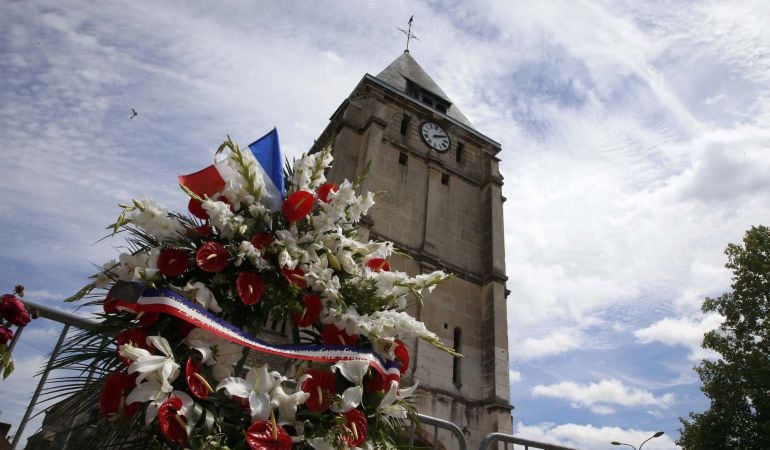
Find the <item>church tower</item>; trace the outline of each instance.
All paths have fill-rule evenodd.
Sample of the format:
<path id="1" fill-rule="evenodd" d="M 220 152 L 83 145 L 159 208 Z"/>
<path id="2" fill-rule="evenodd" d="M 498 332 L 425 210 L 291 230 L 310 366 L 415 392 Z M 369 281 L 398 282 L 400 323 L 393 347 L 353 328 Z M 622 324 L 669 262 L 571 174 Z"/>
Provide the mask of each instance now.
<path id="1" fill-rule="evenodd" d="M 442 341 L 464 355 L 460 360 L 419 341 L 408 343 L 412 358 L 407 376 L 420 381 L 417 406 L 419 412 L 453 422 L 465 432 L 470 448 L 475 448 L 485 434 L 492 432 L 512 433 L 507 338 L 502 179 L 498 169 L 500 144 L 479 132 L 406 50 L 377 76 L 366 74 L 335 112 L 314 146 L 314 152 L 331 144 L 335 161 L 328 178 L 335 181 L 354 180 L 370 164 L 370 172 L 361 189 L 380 193 L 362 231 L 363 238 L 392 241 L 396 248 L 410 257 L 390 260 L 393 269 L 415 274 L 439 270 L 454 274 L 454 278 L 440 285 L 422 306 L 416 305 L 410 312 L 440 336 Z M 421 438 L 427 442 L 432 442 L 432 435 Z"/>

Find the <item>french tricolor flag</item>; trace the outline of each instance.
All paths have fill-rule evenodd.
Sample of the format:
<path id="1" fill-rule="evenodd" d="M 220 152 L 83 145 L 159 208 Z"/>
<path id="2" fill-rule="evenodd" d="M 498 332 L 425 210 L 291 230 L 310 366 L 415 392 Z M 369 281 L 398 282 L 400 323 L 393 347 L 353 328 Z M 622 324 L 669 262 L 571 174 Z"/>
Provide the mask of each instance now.
<path id="1" fill-rule="evenodd" d="M 261 172 L 265 185 L 261 201 L 272 211 L 280 210 L 285 194 L 285 187 L 283 173 L 283 159 L 279 143 L 277 129 L 274 129 L 251 144 L 249 148 L 258 162 L 257 170 Z M 230 170 L 225 161 L 221 161 L 202 170 L 188 175 L 179 175 L 179 182 L 200 197 L 211 197 L 223 190 L 226 185 L 226 180 L 230 178 Z"/>

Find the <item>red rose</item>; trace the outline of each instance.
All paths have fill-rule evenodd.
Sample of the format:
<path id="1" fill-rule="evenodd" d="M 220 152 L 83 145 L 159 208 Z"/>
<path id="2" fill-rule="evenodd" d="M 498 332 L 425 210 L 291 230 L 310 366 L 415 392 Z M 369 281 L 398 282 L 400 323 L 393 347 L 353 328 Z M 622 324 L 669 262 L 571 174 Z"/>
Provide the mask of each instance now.
<path id="1" fill-rule="evenodd" d="M 202 206 L 202 202 L 199 201 L 193 198 L 192 197 L 188 203 L 188 209 L 192 215 L 203 220 L 209 220 L 209 215 Z"/>
<path id="2" fill-rule="evenodd" d="M 246 430 L 246 441 L 252 450 L 292 450 L 292 439 L 286 432 L 283 427 L 279 426 L 273 421 L 256 421 Z"/>
<path id="3" fill-rule="evenodd" d="M 229 262 L 230 256 L 225 246 L 217 242 L 210 241 L 203 244 L 198 250 L 196 254 L 196 262 L 201 269 L 207 272 L 221 272 L 228 266 Z"/>
<path id="4" fill-rule="evenodd" d="M 323 326 L 321 338 L 323 343 L 327 345 L 332 345 L 355 346 L 358 340 L 358 335 L 348 335 L 344 329 L 340 329 L 332 324 L 327 324 Z"/>
<path id="5" fill-rule="evenodd" d="M 308 327 L 318 320 L 323 307 L 319 296 L 315 294 L 307 294 L 302 296 L 301 301 L 303 308 L 301 312 L 296 313 L 292 313 L 292 319 L 298 327 Z"/>
<path id="6" fill-rule="evenodd" d="M 8 343 L 13 337 L 13 331 L 6 327 L 0 327 L 0 345 L 4 345 Z"/>
<path id="7" fill-rule="evenodd" d="M 205 378 L 200 374 L 201 364 L 200 362 L 196 362 L 191 356 L 186 363 L 186 382 L 191 393 L 196 397 L 200 399 L 206 399 L 213 390 Z"/>
<path id="8" fill-rule="evenodd" d="M 124 417 L 131 417 L 137 413 L 141 408 L 142 402 L 134 402 L 130 404 L 126 405 L 126 397 L 135 386 L 136 374 L 131 375 L 121 372 L 115 372 L 108 377 L 99 398 L 99 402 L 102 413 L 107 420 L 115 420 Z"/>
<path id="9" fill-rule="evenodd" d="M 307 374 L 311 376 L 301 384 L 301 390 L 311 395 L 306 399 L 305 406 L 311 410 L 316 412 L 326 410 L 333 399 L 336 392 L 336 381 L 332 373 L 318 370 L 308 370 Z"/>
<path id="10" fill-rule="evenodd" d="M 374 272 L 387 271 L 391 270 L 389 263 L 385 259 L 381 258 L 373 258 L 366 262 L 367 267 Z"/>
<path id="11" fill-rule="evenodd" d="M 305 279 L 305 275 L 300 268 L 296 268 L 294 269 L 282 268 L 281 271 L 284 277 L 290 285 L 296 286 L 302 289 L 307 288 L 307 283 Z"/>
<path id="12" fill-rule="evenodd" d="M 2 300 L 0 303 L 0 315 L 13 325 L 24 326 L 31 320 L 22 301 L 13 295 L 7 294 L 2 296 Z"/>
<path id="13" fill-rule="evenodd" d="M 258 232 L 253 235 L 251 239 L 251 244 L 262 253 L 266 247 L 272 244 L 273 239 L 270 235 L 263 233 Z"/>
<path id="14" fill-rule="evenodd" d="M 177 277 L 185 272 L 188 267 L 188 254 L 184 250 L 170 248 L 161 251 L 158 257 L 157 264 L 158 269 L 166 276 L 172 278 Z"/>
<path id="15" fill-rule="evenodd" d="M 265 290 L 265 283 L 257 272 L 248 272 L 244 271 L 239 273 L 236 282 L 236 290 L 243 303 L 247 305 L 252 305 L 259 302 Z"/>
<path id="16" fill-rule="evenodd" d="M 158 411 L 158 419 L 161 431 L 168 441 L 184 446 L 187 441 L 187 437 L 186 422 L 183 416 L 178 415 L 178 411 L 182 408 L 183 404 L 182 400 L 178 397 L 169 397 L 160 407 Z"/>
<path id="17" fill-rule="evenodd" d="M 282 207 L 282 212 L 288 221 L 292 222 L 296 222 L 306 217 L 312 210 L 314 202 L 313 194 L 306 191 L 297 191 L 288 196 Z"/>
<path id="18" fill-rule="evenodd" d="M 333 183 L 325 183 L 318 188 L 316 192 L 318 199 L 324 203 L 329 203 L 330 199 L 329 198 L 330 193 L 339 191 L 339 189 L 337 185 Z"/>
<path id="19" fill-rule="evenodd" d="M 346 443 L 350 447 L 356 447 L 365 441 L 367 434 L 367 430 L 368 428 L 366 415 L 361 411 L 357 409 L 354 409 L 343 415 L 346 421 L 346 426 L 351 433 L 341 436 L 342 441 Z"/>
<path id="20" fill-rule="evenodd" d="M 406 346 L 401 340 L 396 340 L 397 347 L 394 350 L 396 360 L 399 364 L 399 368 L 401 375 L 405 374 L 409 366 L 410 361 L 408 348 Z"/>

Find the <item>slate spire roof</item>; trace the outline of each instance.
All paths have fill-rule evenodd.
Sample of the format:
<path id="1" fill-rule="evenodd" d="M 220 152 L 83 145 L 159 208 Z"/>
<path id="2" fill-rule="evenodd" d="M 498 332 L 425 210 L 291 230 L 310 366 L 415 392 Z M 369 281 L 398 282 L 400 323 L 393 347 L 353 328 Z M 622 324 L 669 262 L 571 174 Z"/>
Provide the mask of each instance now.
<path id="1" fill-rule="evenodd" d="M 408 95 L 410 94 L 408 87 L 410 82 L 425 90 L 449 104 L 445 114 L 469 127 L 473 128 L 472 122 L 455 106 L 449 98 L 434 81 L 415 60 L 407 50 L 385 68 L 376 78 L 397 90 Z"/>

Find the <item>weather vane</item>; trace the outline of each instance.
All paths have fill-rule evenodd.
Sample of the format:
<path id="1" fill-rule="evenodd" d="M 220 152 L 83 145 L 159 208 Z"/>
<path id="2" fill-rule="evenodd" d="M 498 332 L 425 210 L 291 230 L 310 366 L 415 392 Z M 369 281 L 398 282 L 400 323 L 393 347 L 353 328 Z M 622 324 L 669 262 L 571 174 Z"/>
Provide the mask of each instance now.
<path id="1" fill-rule="evenodd" d="M 408 23 L 408 29 L 406 30 L 399 28 L 398 29 L 407 36 L 407 39 L 405 53 L 409 53 L 409 43 L 411 39 L 418 40 L 420 40 L 412 33 L 411 32 L 411 28 L 414 16 L 412 15 L 409 20 Z"/>

